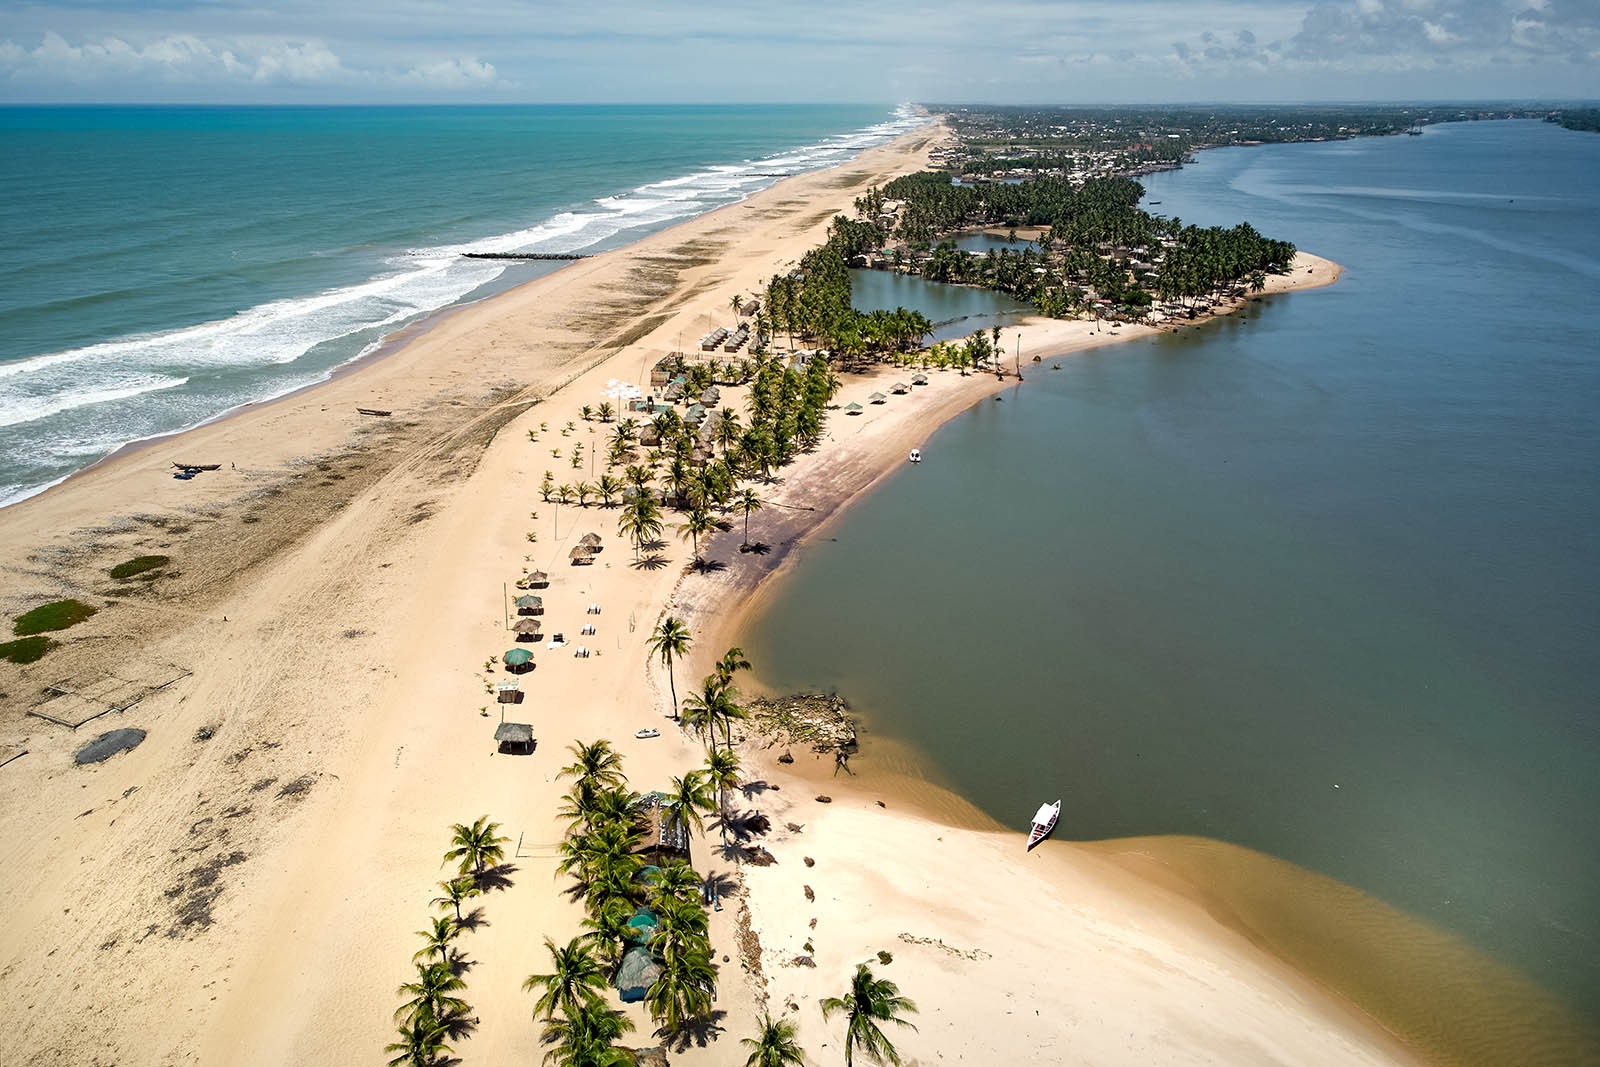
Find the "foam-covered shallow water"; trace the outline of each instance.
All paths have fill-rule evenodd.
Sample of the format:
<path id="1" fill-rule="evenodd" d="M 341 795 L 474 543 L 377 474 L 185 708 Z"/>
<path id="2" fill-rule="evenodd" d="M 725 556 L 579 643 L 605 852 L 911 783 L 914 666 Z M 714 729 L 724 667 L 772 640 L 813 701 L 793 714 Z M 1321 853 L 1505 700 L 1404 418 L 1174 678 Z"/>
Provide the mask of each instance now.
<path id="1" fill-rule="evenodd" d="M 743 198 L 788 174 L 833 165 L 917 125 L 915 113 L 855 107 L 585 107 L 581 108 L 137 109 L 36 108 L 0 110 L 0 231 L 8 235 L 9 262 L 0 267 L 0 504 L 25 497 L 134 440 L 187 428 L 233 409 L 311 384 L 373 348 L 384 335 L 431 312 L 555 268 L 462 257 L 465 252 L 590 253 L 619 245 L 677 221 Z"/>

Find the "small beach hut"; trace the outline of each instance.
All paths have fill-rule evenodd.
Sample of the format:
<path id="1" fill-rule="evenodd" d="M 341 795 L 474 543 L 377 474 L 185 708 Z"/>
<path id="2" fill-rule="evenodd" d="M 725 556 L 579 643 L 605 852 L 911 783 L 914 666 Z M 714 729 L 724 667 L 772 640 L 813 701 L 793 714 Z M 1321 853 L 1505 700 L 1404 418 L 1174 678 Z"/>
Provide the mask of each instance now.
<path id="1" fill-rule="evenodd" d="M 850 415 L 859 415 L 864 409 L 860 403 L 854 402 L 845 405 L 845 411 Z"/>
<path id="2" fill-rule="evenodd" d="M 568 556 L 572 565 L 587 565 L 593 562 L 593 550 L 592 546 L 580 544 L 573 547 Z"/>
<path id="3" fill-rule="evenodd" d="M 503 722 L 498 725 L 494 736 L 500 752 L 504 754 L 531 754 L 534 744 L 531 724 L 508 722 Z"/>
<path id="4" fill-rule="evenodd" d="M 641 906 L 627 923 L 623 935 L 624 940 L 631 944 L 646 945 L 659 927 L 659 921 L 656 915 L 648 909 Z"/>
<path id="5" fill-rule="evenodd" d="M 910 387 L 902 382 L 897 382 L 891 387 L 891 392 L 897 395 L 903 395 L 910 392 Z"/>
<path id="6" fill-rule="evenodd" d="M 542 588 L 548 586 L 549 577 L 546 572 L 536 570 L 526 575 L 523 580 L 526 588 Z"/>
<path id="7" fill-rule="evenodd" d="M 518 640 L 529 640 L 536 641 L 540 639 L 542 621 L 532 618 L 521 618 L 513 625 L 512 629 Z"/>
<path id="8" fill-rule="evenodd" d="M 594 532 L 590 532 L 585 534 L 580 538 L 578 544 L 583 545 L 590 546 L 596 551 L 600 550 L 602 540 L 600 535 Z"/>
<path id="9" fill-rule="evenodd" d="M 542 598 L 536 595 L 527 594 L 516 598 L 513 602 L 519 615 L 543 615 Z"/>
<path id="10" fill-rule="evenodd" d="M 699 396 L 699 402 L 707 406 L 714 406 L 720 402 L 720 390 L 714 385 L 706 388 Z"/>
<path id="11" fill-rule="evenodd" d="M 633 946 L 626 951 L 619 966 L 615 982 L 621 1002 L 632 1003 L 642 1000 L 651 986 L 661 977 L 662 969 L 648 949 L 641 946 Z"/>
<path id="12" fill-rule="evenodd" d="M 532 668 L 533 655 L 527 648 L 514 648 L 505 652 L 502 658 L 508 672 L 513 673 L 524 673 Z"/>
<path id="13" fill-rule="evenodd" d="M 912 382 L 913 386 L 925 386 L 929 383 L 929 379 L 927 375 L 923 373 L 918 373 L 912 376 Z"/>
<path id="14" fill-rule="evenodd" d="M 884 404 L 888 398 L 881 392 L 876 391 L 869 395 L 869 402 L 875 404 Z"/>
<path id="15" fill-rule="evenodd" d="M 495 687 L 498 703 L 521 703 L 522 693 L 520 689 L 520 681 L 516 679 L 499 682 Z"/>

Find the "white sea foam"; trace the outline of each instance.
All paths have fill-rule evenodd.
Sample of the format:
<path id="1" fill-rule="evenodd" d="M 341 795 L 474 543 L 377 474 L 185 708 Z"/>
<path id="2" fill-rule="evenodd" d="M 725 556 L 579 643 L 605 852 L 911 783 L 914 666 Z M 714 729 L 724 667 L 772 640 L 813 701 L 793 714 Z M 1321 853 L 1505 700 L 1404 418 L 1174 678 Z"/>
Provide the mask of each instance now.
<path id="1" fill-rule="evenodd" d="M 117 448 L 133 434 L 172 432 L 212 419 L 237 406 L 270 398 L 326 376 L 335 365 L 372 349 L 379 334 L 455 302 L 504 273 L 505 262 L 462 258 L 462 253 L 577 253 L 742 199 L 787 174 L 829 165 L 916 126 L 923 120 L 909 108 L 900 108 L 889 121 L 762 158 L 739 163 L 709 165 L 694 172 L 652 182 L 547 217 L 525 228 L 457 244 L 418 248 L 390 258 L 383 273 L 360 283 L 261 304 L 219 320 L 0 363 L 0 428 L 17 427 L 40 456 L 62 461 L 93 459 Z M 53 477 L 36 485 L 0 485 L 0 504 L 15 501 L 59 480 Z M 327 360 L 306 358 L 327 344 L 367 333 L 364 345 L 349 345 Z M 193 382 L 210 384 L 190 400 L 170 392 Z M 159 413 L 147 407 L 154 394 L 166 395 Z"/>

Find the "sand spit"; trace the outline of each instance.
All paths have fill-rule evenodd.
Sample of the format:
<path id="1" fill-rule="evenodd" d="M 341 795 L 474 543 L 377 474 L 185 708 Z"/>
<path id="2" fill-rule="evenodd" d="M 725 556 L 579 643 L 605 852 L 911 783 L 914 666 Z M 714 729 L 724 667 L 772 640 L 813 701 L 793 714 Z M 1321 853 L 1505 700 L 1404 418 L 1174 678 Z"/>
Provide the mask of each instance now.
<path id="1" fill-rule="evenodd" d="M 464 940 L 476 1032 L 456 1047 L 466 1062 L 533 1062 L 542 1052 L 521 978 L 543 965 L 542 938 L 575 934 L 580 912 L 555 875 L 557 770 L 572 739 L 613 738 L 635 789 L 655 788 L 700 760 L 700 748 L 663 718 L 665 677 L 644 667 L 645 636 L 669 602 L 693 612 L 706 652 L 778 560 L 889 469 L 931 427 L 1008 383 L 950 372 L 860 419 L 833 418 L 825 445 L 785 470 L 751 528 L 774 552 L 741 554 L 726 533 L 704 551 L 725 569 L 685 574 L 688 551 L 669 536 L 659 568 L 636 568 L 611 510 L 545 504 L 537 491 L 545 469 L 587 478 L 569 464 L 577 442 L 591 455 L 608 428 L 578 417 L 613 377 L 639 381 L 647 362 L 724 318 L 731 293 L 748 293 L 821 240 L 829 219 L 869 186 L 918 167 L 942 132 L 930 126 L 835 169 L 791 178 L 756 196 L 447 316 L 393 354 L 326 384 L 121 456 L 0 514 L 6 612 L 72 594 L 103 608 L 39 663 L 0 671 L 0 751 L 27 753 L 0 766 L 0 980 L 11 1020 L 0 1059 L 43 1064 L 373 1063 L 392 1036 L 390 1016 L 433 895 L 449 825 L 489 813 L 513 840 L 503 886 L 481 900 L 482 922 Z M 712 920 L 722 973 L 716 1041 L 674 1051 L 674 1063 L 730 1063 L 759 1006 L 796 1003 L 813 1063 L 837 1061 L 836 1035 L 818 1023 L 814 998 L 839 986 L 854 960 L 892 956 L 882 970 L 923 1005 L 919 1031 L 900 1042 L 908 1061 L 1403 1062 L 1405 1053 L 1377 1027 L 1254 948 L 1192 901 L 1073 848 L 1047 848 L 1026 859 L 1012 838 L 956 829 L 862 798 L 823 805 L 774 776 L 751 785 L 748 802 L 771 814 L 773 866 L 747 869 L 695 842 L 701 872 L 746 884 Z M 496 754 L 495 656 L 513 646 L 505 607 L 510 583 L 533 567 L 551 572 L 544 617 L 552 633 L 595 624 L 588 658 L 539 645 L 516 718 L 532 723 L 538 747 L 530 757 Z M 71 754 L 88 738 L 115 727 L 147 730 L 144 744 L 102 764 L 74 768 Z M 119 704 L 77 732 L 32 716 L 51 687 L 82 714 Z M 1059 323 L 1026 348 L 1068 350 L 1115 339 Z M 149 553 L 171 561 L 128 582 L 110 578 L 111 567 Z M 569 547 L 592 530 L 603 549 L 590 567 L 568 566 Z M 178 454 L 222 469 L 179 483 L 167 465 Z M 813 966 L 790 966 L 813 936 Z M 356 406 L 393 411 L 388 419 L 357 416 Z M 643 1045 L 651 1025 L 633 1009 Z"/>

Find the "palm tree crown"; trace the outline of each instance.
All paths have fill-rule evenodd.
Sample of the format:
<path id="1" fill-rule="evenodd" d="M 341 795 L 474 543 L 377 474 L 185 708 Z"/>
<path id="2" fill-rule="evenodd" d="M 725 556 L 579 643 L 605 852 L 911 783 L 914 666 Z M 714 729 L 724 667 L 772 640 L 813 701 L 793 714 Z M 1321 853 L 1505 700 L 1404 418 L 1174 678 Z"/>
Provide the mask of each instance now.
<path id="1" fill-rule="evenodd" d="M 659 657 L 668 670 L 672 704 L 672 717 L 677 718 L 677 704 L 673 671 L 674 661 L 685 656 L 693 642 L 686 624 L 682 620 L 672 616 L 664 616 L 658 624 L 648 642 L 650 656 Z"/>
<path id="2" fill-rule="evenodd" d="M 572 1019 L 586 1002 L 598 1000 L 598 991 L 606 988 L 606 978 L 603 968 L 590 947 L 581 938 L 572 938 L 565 947 L 559 947 L 547 936 L 544 940 L 552 962 L 551 974 L 531 974 L 524 980 L 523 990 L 543 989 L 534 1007 L 534 1013 L 549 1020 L 558 1010 Z"/>
<path id="3" fill-rule="evenodd" d="M 490 822 L 486 814 L 470 825 L 457 824 L 452 827 L 451 848 L 445 853 L 444 862 L 459 861 L 459 873 L 481 875 L 486 866 L 500 863 L 504 857 L 504 845 L 510 839 L 498 836 L 499 824 Z"/>
<path id="4" fill-rule="evenodd" d="M 757 1036 L 741 1039 L 741 1044 L 753 1050 L 745 1062 L 745 1067 L 802 1067 L 805 1055 L 796 1040 L 796 1028 L 794 1024 L 785 1020 L 774 1020 L 768 1012 L 763 1014 Z"/>
<path id="5" fill-rule="evenodd" d="M 819 1004 L 825 1021 L 840 1011 L 844 1013 L 846 1021 L 844 1048 L 847 1067 L 852 1067 L 854 1051 L 858 1048 L 875 1062 L 897 1065 L 901 1062 L 897 1051 L 879 1027 L 879 1022 L 892 1022 L 898 1026 L 916 1029 L 914 1025 L 899 1016 L 918 1011 L 913 1001 L 900 995 L 897 986 L 887 979 L 876 979 L 866 964 L 859 964 L 853 976 L 850 990 L 845 997 L 827 998 Z"/>

